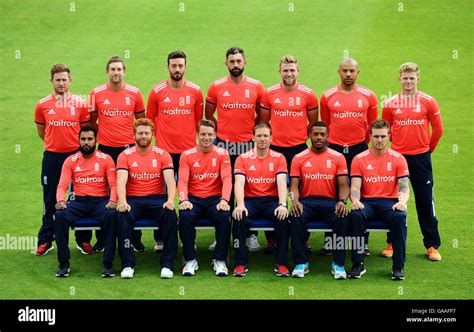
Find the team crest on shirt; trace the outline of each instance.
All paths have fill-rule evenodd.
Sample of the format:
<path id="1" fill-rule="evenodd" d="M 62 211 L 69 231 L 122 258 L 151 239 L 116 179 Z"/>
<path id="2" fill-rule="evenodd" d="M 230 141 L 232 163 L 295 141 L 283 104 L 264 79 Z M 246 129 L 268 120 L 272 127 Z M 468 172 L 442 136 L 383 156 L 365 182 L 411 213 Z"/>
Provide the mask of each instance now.
<path id="1" fill-rule="evenodd" d="M 363 103 L 361 99 L 358 99 L 358 107 L 361 108 L 363 107 Z"/>
<path id="2" fill-rule="evenodd" d="M 152 159 L 152 166 L 153 168 L 157 168 L 157 160 L 156 159 Z"/>
<path id="3" fill-rule="evenodd" d="M 327 168 L 331 168 L 332 166 L 331 160 L 327 160 L 326 164 Z"/>
<path id="4" fill-rule="evenodd" d="M 301 98 L 300 97 L 296 97 L 296 98 L 295 102 L 297 106 L 300 106 L 301 104 Z"/>
<path id="5" fill-rule="evenodd" d="M 94 166 L 94 170 L 95 172 L 99 172 L 99 163 L 95 163 Z"/>
<path id="6" fill-rule="evenodd" d="M 303 166 L 307 168 L 312 167 L 312 163 L 309 161 Z"/>
<path id="7" fill-rule="evenodd" d="M 256 167 L 253 165 L 252 165 L 247 169 L 250 171 L 256 171 Z"/>
<path id="8" fill-rule="evenodd" d="M 391 171 L 392 169 L 392 163 L 391 162 L 387 162 L 387 171 Z"/>
<path id="9" fill-rule="evenodd" d="M 191 104 L 190 97 L 188 94 L 185 98 L 186 105 L 187 103 L 189 106 L 190 102 Z"/>
<path id="10" fill-rule="evenodd" d="M 269 163 L 269 171 L 274 171 L 274 164 L 273 163 Z"/>
<path id="11" fill-rule="evenodd" d="M 129 96 L 125 97 L 125 101 L 126 105 L 131 105 L 131 102 L 129 97 L 127 97 Z"/>
<path id="12" fill-rule="evenodd" d="M 245 96 L 246 98 L 250 98 L 250 90 L 249 89 L 245 89 Z"/>
<path id="13" fill-rule="evenodd" d="M 212 167 L 216 167 L 217 165 L 217 159 L 216 158 L 212 158 Z"/>
<path id="14" fill-rule="evenodd" d="M 136 161 L 132 163 L 134 164 L 131 165 L 131 167 L 135 168 L 139 167 L 138 163 Z"/>
<path id="15" fill-rule="evenodd" d="M 71 107 L 70 110 L 71 115 L 74 116 L 75 116 L 76 112 L 75 111 L 75 107 Z"/>
<path id="16" fill-rule="evenodd" d="M 421 111 L 421 105 L 419 104 L 417 104 L 415 110 L 416 113 L 420 113 Z"/>

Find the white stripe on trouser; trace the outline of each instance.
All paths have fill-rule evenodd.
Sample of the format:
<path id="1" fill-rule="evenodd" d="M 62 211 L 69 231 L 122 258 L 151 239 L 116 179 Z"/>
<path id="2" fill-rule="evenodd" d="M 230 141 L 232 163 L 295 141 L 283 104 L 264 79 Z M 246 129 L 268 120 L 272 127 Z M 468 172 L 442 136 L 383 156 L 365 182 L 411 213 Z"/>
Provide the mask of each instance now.
<path id="1" fill-rule="evenodd" d="M 433 216 L 436 217 L 435 211 L 434 198 L 434 184 L 432 187 L 432 206 Z"/>

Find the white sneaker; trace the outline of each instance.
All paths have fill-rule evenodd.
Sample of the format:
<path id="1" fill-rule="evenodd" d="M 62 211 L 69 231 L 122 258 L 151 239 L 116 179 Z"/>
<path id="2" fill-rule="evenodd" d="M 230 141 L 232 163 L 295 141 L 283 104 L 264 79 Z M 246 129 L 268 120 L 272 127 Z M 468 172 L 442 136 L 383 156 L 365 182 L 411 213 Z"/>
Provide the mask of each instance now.
<path id="1" fill-rule="evenodd" d="M 163 241 L 157 241 L 154 246 L 153 250 L 155 251 L 153 252 L 162 252 L 164 247 Z"/>
<path id="2" fill-rule="evenodd" d="M 214 242 L 210 244 L 209 248 L 207 249 L 210 251 L 214 251 L 216 246 L 216 240 L 214 240 Z"/>
<path id="3" fill-rule="evenodd" d="M 194 276 L 196 271 L 200 268 L 199 267 L 196 259 L 192 259 L 194 260 L 187 261 L 184 266 L 182 271 L 182 275 L 185 276 Z"/>
<path id="4" fill-rule="evenodd" d="M 134 273 L 134 269 L 130 267 L 127 267 L 123 269 L 121 273 L 121 278 L 125 279 L 129 279 L 133 278 Z"/>
<path id="5" fill-rule="evenodd" d="M 169 279 L 173 278 L 173 271 L 172 271 L 168 268 L 162 268 L 161 271 L 161 278 L 165 279 Z"/>
<path id="6" fill-rule="evenodd" d="M 213 270 L 214 270 L 216 275 L 219 276 L 227 276 L 228 274 L 228 270 L 226 266 L 225 261 L 215 260 L 212 261 L 213 266 Z"/>
<path id="7" fill-rule="evenodd" d="M 259 250 L 260 250 L 260 246 L 258 242 L 257 236 L 253 234 L 251 234 L 249 238 L 246 238 L 246 244 L 250 252 L 255 252 Z"/>

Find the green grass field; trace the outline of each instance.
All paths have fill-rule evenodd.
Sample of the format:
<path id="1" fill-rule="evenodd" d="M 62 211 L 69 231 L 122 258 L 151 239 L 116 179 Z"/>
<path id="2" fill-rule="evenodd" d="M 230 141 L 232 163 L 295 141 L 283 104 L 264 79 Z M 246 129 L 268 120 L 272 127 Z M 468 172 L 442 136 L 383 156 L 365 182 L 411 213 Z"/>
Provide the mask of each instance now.
<path id="1" fill-rule="evenodd" d="M 188 0 L 176 1 L 108 1 L 76 0 L 24 1 L 0 0 L 1 67 L 0 74 L 0 237 L 36 236 L 41 222 L 42 204 L 40 173 L 43 148 L 33 121 L 33 110 L 37 101 L 52 91 L 49 81 L 49 71 L 52 63 L 63 62 L 71 67 L 73 80 L 71 91 L 86 96 L 90 89 L 106 81 L 104 66 L 110 56 L 116 54 L 126 57 L 127 67 L 126 81 L 140 88 L 145 98 L 153 85 L 167 76 L 166 55 L 176 48 L 185 51 L 188 57 L 187 78 L 202 87 L 204 94 L 211 82 L 228 74 L 223 62 L 227 48 L 237 44 L 245 49 L 248 61 L 246 73 L 269 86 L 279 81 L 277 67 L 281 56 L 289 53 L 298 57 L 302 71 L 299 80 L 313 89 L 319 97 L 323 91 L 340 82 L 336 72 L 339 61 L 346 55 L 358 59 L 361 71 L 358 82 L 375 91 L 380 101 L 398 92 L 398 66 L 405 61 L 416 61 L 421 67 L 420 89 L 437 98 L 443 116 L 445 133 L 433 157 L 434 162 L 436 210 L 440 223 L 442 262 L 430 262 L 425 257 L 413 199 L 410 199 L 406 278 L 404 282 L 392 282 L 389 278 L 391 261 L 377 256 L 385 244 L 385 234 L 371 234 L 371 255 L 366 261 L 368 272 L 361 280 L 334 281 L 330 273 L 330 259 L 313 254 L 310 258 L 311 272 L 304 279 L 278 278 L 272 273 L 272 258 L 260 252 L 251 255 L 250 272 L 246 278 L 217 278 L 212 273 L 207 247 L 213 239 L 211 231 L 198 232 L 198 255 L 201 269 L 194 278 L 179 276 L 181 256 L 176 259 L 175 278 L 169 281 L 159 279 L 159 257 L 151 251 L 153 242 L 151 232 L 144 232 L 144 242 L 148 250 L 138 255 L 135 279 L 100 279 L 101 255 L 82 256 L 72 245 L 71 276 L 65 279 L 56 279 L 56 251 L 44 257 L 35 257 L 27 250 L 0 250 L 0 299 L 474 299 L 474 291 L 471 274 L 474 269 L 473 213 L 472 202 L 473 126 L 471 109 L 473 67 L 472 62 L 473 11 L 472 2 L 458 1 L 353 1 L 241 1 L 237 2 Z M 322 244 L 322 234 L 312 235 L 311 244 L 316 252 Z M 264 245 L 263 232 L 259 242 Z"/>

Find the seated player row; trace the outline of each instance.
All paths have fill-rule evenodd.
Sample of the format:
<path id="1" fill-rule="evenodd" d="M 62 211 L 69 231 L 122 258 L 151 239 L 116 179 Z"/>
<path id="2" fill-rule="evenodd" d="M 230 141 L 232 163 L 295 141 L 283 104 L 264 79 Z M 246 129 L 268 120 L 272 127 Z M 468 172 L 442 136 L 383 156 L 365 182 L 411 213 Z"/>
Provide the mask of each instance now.
<path id="1" fill-rule="evenodd" d="M 388 148 L 389 124 L 384 120 L 377 120 L 372 123 L 370 131 L 372 148 L 357 155 L 352 164 L 350 196 L 352 203 L 352 212 L 346 207 L 349 191 L 348 171 L 344 157 L 339 153 L 327 147 L 328 130 L 326 124 L 320 121 L 312 123 L 307 133 L 313 145 L 294 157 L 291 167 L 290 199 L 294 202 L 290 216 L 287 205 L 287 164 L 283 155 L 270 149 L 272 129 L 268 123 L 260 122 L 254 126 L 253 135 L 254 148 L 238 157 L 234 168 L 236 205 L 231 217 L 229 201 L 232 188 L 230 160 L 227 151 L 214 145 L 216 134 L 214 122 L 202 119 L 198 125 L 197 146 L 183 153 L 180 160 L 178 188 L 179 202 L 179 224 L 175 209 L 176 185 L 173 172 L 173 163 L 169 153 L 152 145 L 154 124 L 148 119 L 138 119 L 134 125 L 135 146 L 125 150 L 119 155 L 116 169 L 111 156 L 96 150 L 96 130 L 89 126 L 81 128 L 79 136 L 80 152 L 72 155 L 64 162 L 57 192 L 56 216 L 54 226 L 58 250 L 58 277 L 68 276 L 70 271 L 68 240 L 69 227 L 76 219 L 90 217 L 99 219 L 105 235 L 105 251 L 103 257 L 103 277 L 114 277 L 113 262 L 117 244 L 122 266 L 121 278 L 133 278 L 136 260 L 130 241 L 135 221 L 142 218 L 156 219 L 163 234 L 164 246 L 160 261 L 162 278 L 173 278 L 173 263 L 178 251 L 178 228 L 183 247 L 184 264 L 182 275 L 193 276 L 199 268 L 194 245 L 196 236 L 194 225 L 199 218 L 211 219 L 215 227 L 216 243 L 212 261 L 217 276 L 227 276 L 226 259 L 229 253 L 230 235 L 232 231 L 235 254 L 234 276 L 243 277 L 248 272 L 249 258 L 245 238 L 254 218 L 264 218 L 273 221 L 276 235 L 275 270 L 277 276 L 289 276 L 287 253 L 290 237 L 294 264 L 291 276 L 303 278 L 309 269 L 305 240 L 306 222 L 316 219 L 329 220 L 335 234 L 327 245 L 335 252 L 331 271 L 336 279 L 345 279 L 347 275 L 344 267 L 345 249 L 351 250 L 353 265 L 348 277 L 359 278 L 366 272 L 363 261 L 364 235 L 368 219 L 381 219 L 389 224 L 394 250 L 391 278 L 397 280 L 404 279 L 406 236 L 406 209 L 409 196 L 407 163 L 402 155 Z M 65 203 L 66 190 L 71 180 L 74 185 L 75 199 Z"/>

